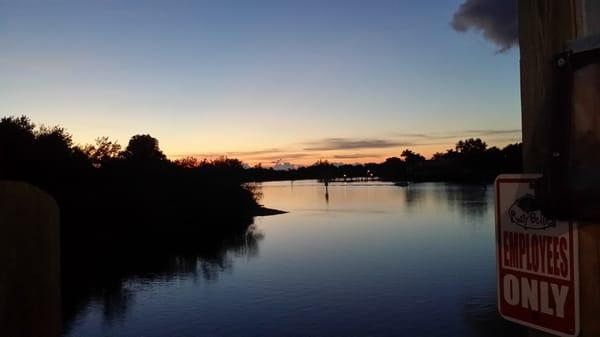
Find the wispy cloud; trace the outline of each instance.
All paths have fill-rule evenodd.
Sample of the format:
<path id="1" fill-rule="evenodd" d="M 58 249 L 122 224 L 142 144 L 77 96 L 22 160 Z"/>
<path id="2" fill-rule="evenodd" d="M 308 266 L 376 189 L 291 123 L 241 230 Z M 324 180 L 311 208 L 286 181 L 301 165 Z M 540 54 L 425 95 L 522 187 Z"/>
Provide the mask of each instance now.
<path id="1" fill-rule="evenodd" d="M 308 158 L 318 156 L 313 153 L 303 152 L 293 153 L 289 153 L 281 152 L 275 154 L 262 156 L 252 157 L 253 160 L 266 161 L 283 161 L 297 159 Z"/>
<path id="2" fill-rule="evenodd" d="M 354 159 L 369 158 L 373 158 L 378 157 L 381 155 L 373 154 L 366 154 L 357 153 L 353 154 L 346 154 L 334 155 L 333 158 L 336 159 Z"/>
<path id="3" fill-rule="evenodd" d="M 467 130 L 437 133 L 396 133 L 394 136 L 409 140 L 414 145 L 436 145 L 440 143 L 431 143 L 428 141 L 435 141 L 456 139 L 472 137 L 480 137 L 484 138 L 491 137 L 495 137 L 501 135 L 515 135 L 514 139 L 519 139 L 521 131 L 520 129 L 471 129 Z"/>
<path id="4" fill-rule="evenodd" d="M 251 151 L 228 152 L 224 153 L 228 156 L 256 156 L 268 154 L 277 153 L 283 152 L 283 150 L 275 148 L 271 148 L 273 149 L 266 149 Z"/>
<path id="5" fill-rule="evenodd" d="M 364 139 L 342 138 L 328 138 L 320 140 L 307 142 L 306 141 L 304 150 L 311 151 L 324 151 L 341 150 L 364 149 L 374 149 L 389 148 L 401 146 L 407 146 L 411 145 L 410 143 L 402 142 L 396 140 L 386 139 Z"/>
<path id="6" fill-rule="evenodd" d="M 497 138 L 493 140 L 497 143 L 503 144 L 504 143 L 506 144 L 520 142 L 522 141 L 521 137 L 503 137 L 501 138 Z"/>
<path id="7" fill-rule="evenodd" d="M 189 156 L 199 158 L 207 158 L 224 157 L 222 156 L 229 157 L 249 157 L 258 156 L 277 153 L 283 152 L 282 150 L 273 148 L 274 149 L 265 149 L 250 151 L 238 151 L 220 152 L 200 153 L 178 154 L 172 156 L 177 158 L 180 157 L 187 157 Z"/>
<path id="8" fill-rule="evenodd" d="M 508 50 L 518 44 L 518 28 L 517 5 L 517 0 L 466 0 L 457 10 L 454 14 L 451 25 L 456 31 L 463 32 L 470 30 L 480 31 L 486 39 L 497 45 L 500 49 L 499 52 L 503 52 Z"/>
<path id="9" fill-rule="evenodd" d="M 506 134 L 514 134 L 521 133 L 521 129 L 503 129 L 505 130 L 499 129 L 501 130 L 495 129 L 480 129 L 478 130 L 467 130 L 463 131 L 463 133 L 468 134 L 477 134 L 483 136 L 489 135 Z"/>
<path id="10" fill-rule="evenodd" d="M 0 67 L 5 67 L 30 71 L 58 71 L 62 72 L 70 69 L 97 66 L 104 61 L 93 55 L 86 52 L 78 51 L 63 52 L 57 51 L 48 51 L 37 53 L 12 52 L 6 51 L 0 57 Z"/>
<path id="11" fill-rule="evenodd" d="M 520 140 L 521 129 L 472 129 L 457 131 L 434 133 L 394 133 L 385 138 L 327 138 L 286 145 L 279 147 L 260 149 L 249 151 L 238 151 L 184 154 L 170 156 L 176 158 L 191 156 L 198 158 L 217 158 L 222 156 L 239 158 L 247 162 L 284 163 L 308 162 L 319 159 L 348 160 L 356 160 L 385 157 L 385 152 L 394 151 L 398 148 L 439 147 L 453 146 L 456 140 L 474 137 L 482 138 L 489 143 L 495 144 L 516 142 Z M 361 150 L 365 150 L 364 154 Z"/>

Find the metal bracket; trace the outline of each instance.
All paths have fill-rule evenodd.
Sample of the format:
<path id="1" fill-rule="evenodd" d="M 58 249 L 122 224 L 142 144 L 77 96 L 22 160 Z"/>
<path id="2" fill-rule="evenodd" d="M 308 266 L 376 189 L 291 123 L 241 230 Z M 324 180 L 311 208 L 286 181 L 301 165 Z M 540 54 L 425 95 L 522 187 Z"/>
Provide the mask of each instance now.
<path id="1" fill-rule="evenodd" d="M 600 195 L 600 185 L 590 187 L 585 191 L 573 189 L 572 176 L 578 172 L 571 159 L 571 148 L 573 125 L 573 99 L 574 73 L 591 64 L 600 64 L 600 35 L 569 42 L 565 51 L 557 55 L 554 60 L 555 82 L 553 88 L 556 101 L 549 114 L 547 140 L 549 147 L 544 164 L 543 176 L 536 185 L 536 194 L 539 198 L 544 216 L 561 220 L 577 220 L 594 218 L 598 220 L 600 213 L 595 208 L 600 209 L 600 205 L 582 206 L 582 200 L 589 200 L 587 194 L 595 192 Z"/>

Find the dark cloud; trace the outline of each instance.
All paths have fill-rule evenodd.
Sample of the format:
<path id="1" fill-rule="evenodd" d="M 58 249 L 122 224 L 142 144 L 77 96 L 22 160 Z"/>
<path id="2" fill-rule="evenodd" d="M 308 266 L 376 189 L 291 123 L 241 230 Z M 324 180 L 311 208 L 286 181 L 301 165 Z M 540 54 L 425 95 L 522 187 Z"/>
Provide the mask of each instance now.
<path id="1" fill-rule="evenodd" d="M 463 32 L 470 30 L 481 31 L 485 38 L 500 47 L 500 52 L 505 51 L 518 44 L 518 28 L 517 5 L 517 0 L 466 0 L 457 10 L 454 14 L 451 25 L 456 31 Z"/>
<path id="2" fill-rule="evenodd" d="M 407 146 L 412 144 L 392 140 L 382 139 L 362 139 L 340 138 L 327 138 L 322 140 L 306 143 L 307 147 L 303 150 L 312 151 L 322 151 L 339 150 L 362 149 L 387 148 L 399 146 Z"/>

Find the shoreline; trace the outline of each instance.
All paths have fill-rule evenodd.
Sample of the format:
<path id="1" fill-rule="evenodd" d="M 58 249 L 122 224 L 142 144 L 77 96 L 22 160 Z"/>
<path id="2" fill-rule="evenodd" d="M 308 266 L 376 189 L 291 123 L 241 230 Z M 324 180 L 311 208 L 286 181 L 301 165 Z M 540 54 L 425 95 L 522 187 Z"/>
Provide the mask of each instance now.
<path id="1" fill-rule="evenodd" d="M 254 216 L 271 216 L 285 214 L 290 212 L 286 211 L 275 209 L 264 207 L 263 208 L 262 206 L 258 208 L 253 215 Z"/>

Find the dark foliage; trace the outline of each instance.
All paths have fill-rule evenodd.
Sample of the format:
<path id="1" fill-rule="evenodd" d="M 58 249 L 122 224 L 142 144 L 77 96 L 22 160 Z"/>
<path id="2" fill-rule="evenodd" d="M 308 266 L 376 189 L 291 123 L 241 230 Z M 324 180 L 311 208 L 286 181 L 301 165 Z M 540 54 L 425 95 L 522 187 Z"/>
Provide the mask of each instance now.
<path id="1" fill-rule="evenodd" d="M 367 177 L 376 177 L 382 180 L 391 181 L 445 181 L 483 183 L 491 182 L 498 175 L 502 173 L 522 173 L 522 148 L 520 143 L 508 145 L 501 149 L 494 147 L 488 148 L 487 144 L 480 139 L 468 139 L 459 141 L 453 149 L 448 150 L 444 153 L 435 153 L 429 161 L 423 156 L 408 149 L 403 151 L 399 157 L 391 157 L 380 163 L 335 166 L 325 161 L 320 161 L 310 166 L 283 171 L 277 171 L 259 166 L 246 170 L 246 179 L 257 181 L 299 179 L 318 179 L 322 180 Z"/>
<path id="2" fill-rule="evenodd" d="M 259 212 L 258 195 L 243 183 L 252 181 L 314 179 L 324 180 L 374 177 L 389 181 L 443 181 L 488 182 L 500 173 L 521 173 L 521 144 L 512 144 L 503 148 L 489 147 L 480 139 L 468 139 L 457 143 L 455 148 L 442 153 L 437 153 L 429 160 L 419 154 L 407 149 L 397 157 L 388 158 L 384 162 L 352 165 L 335 165 L 326 161 L 319 161 L 312 165 L 283 171 L 257 166 L 248 169 L 240 160 L 224 158 L 211 161 L 186 158 L 171 162 L 160 149 L 158 140 L 149 135 L 134 135 L 124 150 L 106 137 L 97 138 L 95 145 L 78 146 L 73 144 L 72 137 L 61 127 L 36 127 L 27 117 L 5 117 L 0 120 L 0 179 L 25 180 L 43 188 L 56 198 L 61 208 L 64 238 L 85 236 L 98 240 L 114 240 L 118 238 L 163 237 L 168 234 L 191 234 L 208 235 L 224 231 L 221 225 L 211 226 L 212 219 L 218 219 L 220 223 L 239 223 Z"/>
<path id="3" fill-rule="evenodd" d="M 117 244 L 122 241 L 129 244 L 134 240 L 162 240 L 187 234 L 203 237 L 218 236 L 236 226 L 247 227 L 252 217 L 259 209 L 255 194 L 241 185 L 241 163 L 230 160 L 206 163 L 200 167 L 191 168 L 169 161 L 159 148 L 157 140 L 149 135 L 137 135 L 132 137 L 124 151 L 120 151 L 120 146 L 106 138 L 98 138 L 95 145 L 75 146 L 70 135 L 61 127 L 37 127 L 26 117 L 4 117 L 0 121 L 0 179 L 27 181 L 44 189 L 56 199 L 61 209 L 62 237 L 66 246 L 79 241 Z"/>

